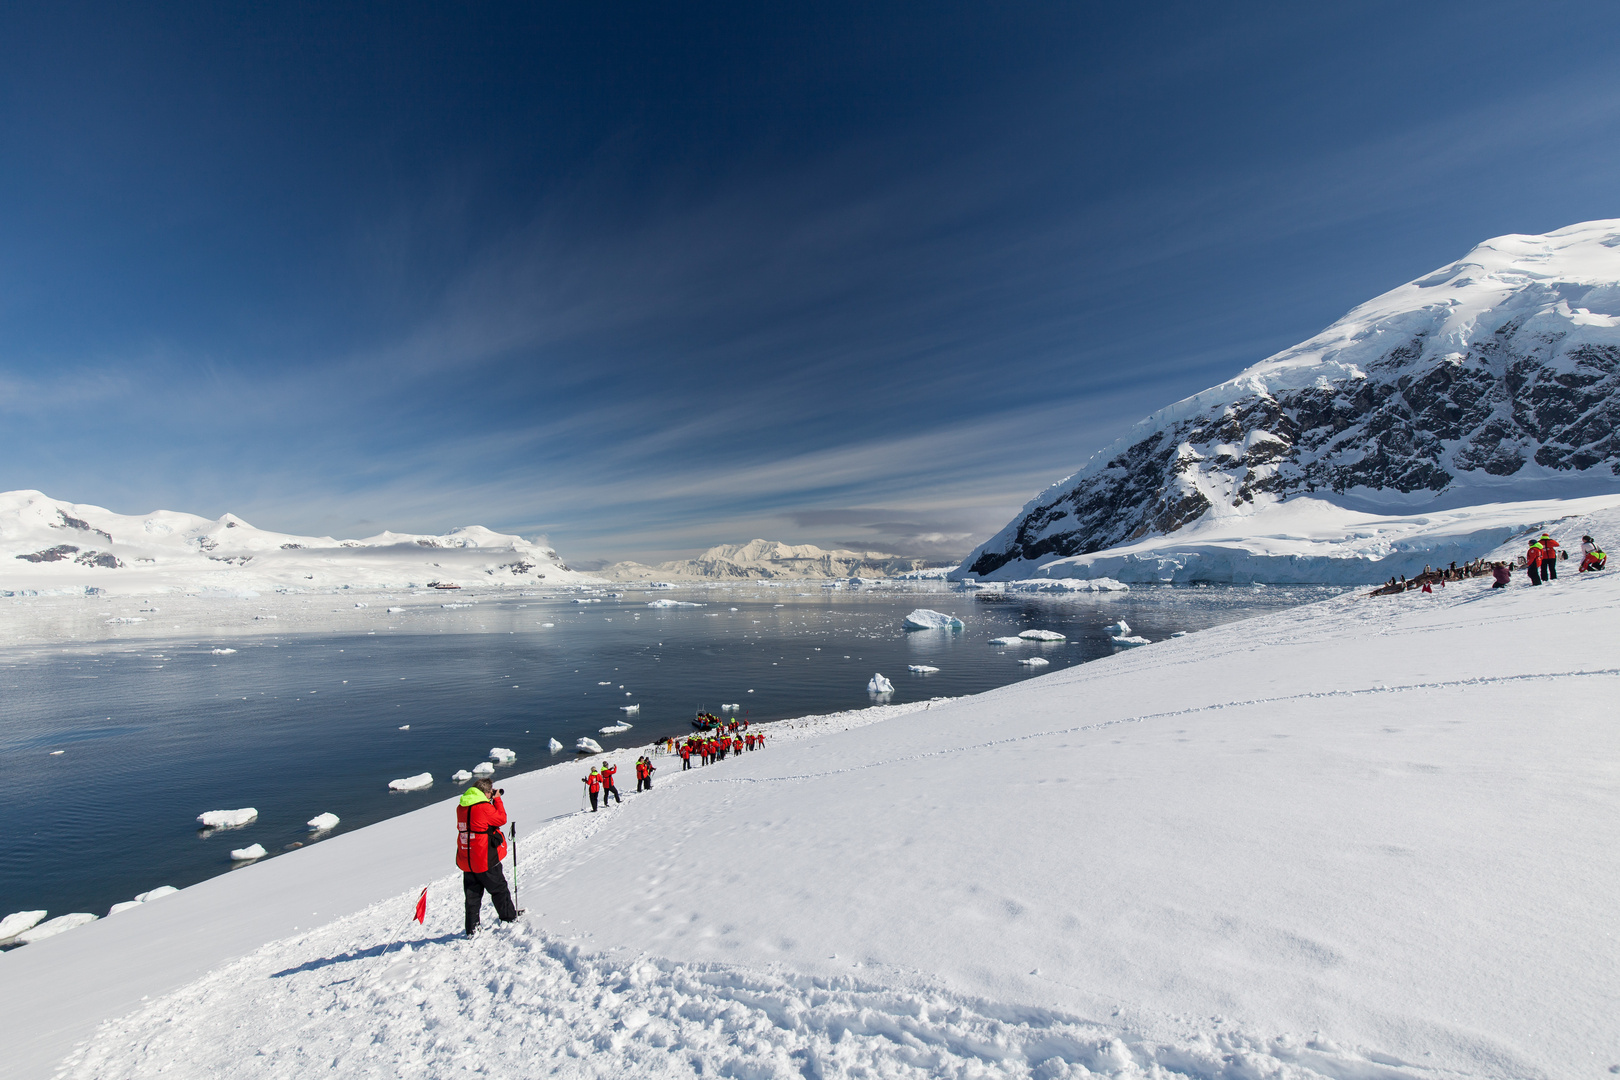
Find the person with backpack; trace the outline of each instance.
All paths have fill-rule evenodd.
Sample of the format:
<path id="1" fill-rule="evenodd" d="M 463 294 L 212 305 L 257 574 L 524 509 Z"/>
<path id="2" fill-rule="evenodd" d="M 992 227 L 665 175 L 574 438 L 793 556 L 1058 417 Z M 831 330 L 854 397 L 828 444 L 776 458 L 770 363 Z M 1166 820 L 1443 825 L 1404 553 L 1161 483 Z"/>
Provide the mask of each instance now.
<path id="1" fill-rule="evenodd" d="M 1558 542 L 1548 533 L 1544 532 L 1539 539 L 1543 552 L 1540 567 L 1540 577 L 1543 582 L 1557 579 Z"/>
<path id="2" fill-rule="evenodd" d="M 1583 559 L 1577 572 L 1588 572 L 1602 569 L 1607 557 L 1591 536 L 1583 534 L 1582 541 Z"/>
<path id="3" fill-rule="evenodd" d="M 507 852 L 507 843 L 500 829 L 508 820 L 502 800 L 504 790 L 495 790 L 489 778 L 479 778 L 461 796 L 457 810 L 457 842 L 456 865 L 462 870 L 465 899 L 465 934 L 472 938 L 479 928 L 483 896 L 487 891 L 501 921 L 511 923 L 524 911 L 516 908 L 505 878 L 501 862 Z"/>
<path id="4" fill-rule="evenodd" d="M 597 768 L 593 767 L 588 775 L 581 780 L 586 784 L 589 795 L 591 812 L 596 812 L 598 808 L 598 801 L 601 788 L 601 777 Z"/>

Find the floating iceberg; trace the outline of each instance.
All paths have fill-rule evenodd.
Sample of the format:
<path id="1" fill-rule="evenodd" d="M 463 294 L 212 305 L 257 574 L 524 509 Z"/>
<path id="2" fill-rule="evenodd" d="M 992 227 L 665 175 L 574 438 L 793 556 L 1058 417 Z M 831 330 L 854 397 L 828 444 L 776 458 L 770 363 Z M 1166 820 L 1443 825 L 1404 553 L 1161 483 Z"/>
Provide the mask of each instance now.
<path id="1" fill-rule="evenodd" d="M 268 854 L 267 850 L 260 843 L 255 843 L 247 847 L 232 850 L 229 855 L 234 862 L 242 862 L 251 861 L 262 858 Z"/>
<path id="2" fill-rule="evenodd" d="M 1029 658 L 1022 658 L 1017 661 L 1020 665 L 1035 667 L 1047 666 L 1050 662 L 1043 657 L 1033 657 Z"/>
<path id="3" fill-rule="evenodd" d="M 1066 641 L 1065 634 L 1044 630 L 1032 629 L 1021 632 L 1018 636 L 1023 639 L 1028 640 L 1048 642 L 1059 642 Z"/>
<path id="4" fill-rule="evenodd" d="M 1131 634 L 1131 627 L 1123 619 L 1107 627 L 1106 631 L 1110 636 L 1112 644 L 1117 647 L 1135 647 L 1152 643 L 1149 639 Z"/>
<path id="5" fill-rule="evenodd" d="M 632 704 L 630 705 L 620 706 L 620 710 L 625 712 L 628 714 L 635 714 L 639 713 L 641 706 L 640 704 Z"/>
<path id="6" fill-rule="evenodd" d="M 706 605 L 695 602 L 686 602 L 665 598 L 661 598 L 650 602 L 646 606 L 650 608 L 660 608 L 664 609 L 675 608 L 696 608 Z"/>
<path id="7" fill-rule="evenodd" d="M 484 761 L 475 765 L 472 771 L 473 776 L 481 778 L 492 776 L 495 771 L 495 765 L 488 761 Z"/>
<path id="8" fill-rule="evenodd" d="M 915 609 L 904 618 L 902 625 L 907 631 L 940 629 L 949 630 L 961 630 L 964 625 L 961 620 L 951 615 L 929 609 Z"/>
<path id="9" fill-rule="evenodd" d="M 597 754 L 604 753 L 602 747 L 594 740 L 587 737 L 580 737 L 576 743 L 576 751 L 583 753 L 588 753 Z"/>
<path id="10" fill-rule="evenodd" d="M 509 764 L 515 761 L 517 756 L 515 751 L 507 748 L 497 747 L 493 747 L 489 752 L 488 756 L 489 760 L 497 764 L 504 765 Z"/>
<path id="11" fill-rule="evenodd" d="M 1000 637 L 989 640 L 989 644 L 1000 646 L 1008 646 L 1022 644 L 1022 638 L 1014 635 L 1009 637 Z"/>
<path id="12" fill-rule="evenodd" d="M 875 673 L 869 683 L 867 688 L 869 693 L 876 694 L 883 694 L 892 693 L 894 689 L 893 684 L 880 673 Z"/>
<path id="13" fill-rule="evenodd" d="M 215 648 L 210 650 L 211 655 L 223 656 L 236 654 L 237 650 L 232 648 Z"/>
<path id="14" fill-rule="evenodd" d="M 720 706 L 723 711 L 737 711 L 740 707 L 740 703 L 724 704 L 724 703 Z"/>
<path id="15" fill-rule="evenodd" d="M 97 916 L 83 912 L 66 914 L 39 924 L 17 935 L 15 940 L 20 943 L 27 944 L 39 941 L 97 920 Z"/>
<path id="16" fill-rule="evenodd" d="M 464 783 L 473 779 L 473 774 L 469 771 L 464 769 L 457 771 L 451 775 L 450 779 L 455 783 Z"/>
<path id="17" fill-rule="evenodd" d="M 619 724 L 606 726 L 599 729 L 599 732 L 603 734 L 617 734 L 631 729 L 632 725 L 620 722 Z"/>
<path id="18" fill-rule="evenodd" d="M 940 669 L 938 667 L 927 665 L 922 665 L 908 665 L 908 670 L 914 673 L 923 674 L 937 673 Z"/>
<path id="19" fill-rule="evenodd" d="M 15 912 L 0 919 L 0 943 L 3 943 L 38 924 L 46 916 L 47 910 L 36 910 Z"/>
<path id="20" fill-rule="evenodd" d="M 565 748 L 562 743 L 554 738 L 551 738 L 548 743 L 548 748 L 551 753 L 556 753 L 561 751 Z"/>
<path id="21" fill-rule="evenodd" d="M 197 822 L 206 828 L 222 829 L 242 827 L 256 819 L 258 812 L 252 807 L 234 810 L 221 810 L 206 812 L 197 817 Z"/>
<path id="22" fill-rule="evenodd" d="M 413 791 L 426 789 L 433 784 L 433 779 L 430 773 L 425 772 L 414 776 L 390 781 L 388 786 L 390 791 Z"/>
<path id="23" fill-rule="evenodd" d="M 306 824 L 309 829 L 317 832 L 330 830 L 338 825 L 340 820 L 339 816 L 330 812 L 324 812 L 309 820 Z"/>

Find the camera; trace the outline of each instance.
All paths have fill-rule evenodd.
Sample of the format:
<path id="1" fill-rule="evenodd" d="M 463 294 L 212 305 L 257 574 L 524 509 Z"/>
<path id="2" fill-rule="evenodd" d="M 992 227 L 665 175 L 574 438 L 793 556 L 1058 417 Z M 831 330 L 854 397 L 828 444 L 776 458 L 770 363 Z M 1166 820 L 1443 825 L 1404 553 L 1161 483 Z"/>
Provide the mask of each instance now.
<path id="1" fill-rule="evenodd" d="M 493 793 L 497 795 L 504 796 L 505 793 L 504 788 L 496 788 Z"/>

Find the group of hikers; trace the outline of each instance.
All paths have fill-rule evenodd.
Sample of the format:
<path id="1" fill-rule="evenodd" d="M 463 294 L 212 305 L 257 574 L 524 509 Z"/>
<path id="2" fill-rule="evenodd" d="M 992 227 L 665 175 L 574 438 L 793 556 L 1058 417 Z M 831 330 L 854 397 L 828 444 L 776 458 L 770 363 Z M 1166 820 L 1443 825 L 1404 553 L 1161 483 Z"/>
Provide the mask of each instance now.
<path id="1" fill-rule="evenodd" d="M 1570 556 L 1560 543 L 1546 531 L 1531 539 L 1525 555 L 1519 557 L 1511 564 L 1501 561 L 1489 562 L 1481 558 L 1460 567 L 1454 562 L 1448 567 L 1437 569 L 1426 566 L 1424 572 L 1409 579 L 1405 576 L 1395 577 L 1369 595 L 1375 596 L 1396 594 L 1415 589 L 1431 594 L 1435 585 L 1443 587 L 1448 582 L 1489 574 L 1494 578 L 1492 589 L 1505 588 L 1510 583 L 1513 569 L 1524 568 L 1530 584 L 1537 586 L 1556 579 L 1559 559 L 1568 560 Z M 1601 571 L 1606 565 L 1606 555 L 1590 535 L 1582 535 L 1582 559 L 1577 572 Z"/>
<path id="2" fill-rule="evenodd" d="M 690 770 L 693 758 L 697 758 L 700 764 L 709 765 L 724 759 L 730 753 L 740 753 L 763 748 L 765 741 L 765 734 L 749 732 L 745 721 L 740 732 L 734 721 L 730 731 L 713 731 L 702 734 L 695 734 L 677 742 L 670 739 L 671 751 L 681 757 L 683 771 Z"/>

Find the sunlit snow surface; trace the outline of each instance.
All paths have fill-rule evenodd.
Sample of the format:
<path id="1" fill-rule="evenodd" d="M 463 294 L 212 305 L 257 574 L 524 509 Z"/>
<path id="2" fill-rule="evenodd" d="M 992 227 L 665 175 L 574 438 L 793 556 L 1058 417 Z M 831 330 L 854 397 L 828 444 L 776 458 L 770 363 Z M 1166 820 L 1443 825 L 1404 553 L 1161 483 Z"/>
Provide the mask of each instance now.
<path id="1" fill-rule="evenodd" d="M 63 1077 L 451 1076 L 472 1065 L 487 1076 L 1254 1077 L 1436 1078 L 1600 1075 L 1620 1057 L 1610 1006 L 1620 992 L 1614 940 L 1601 933 L 1620 874 L 1620 797 L 1610 776 L 1620 743 L 1611 715 L 1620 680 L 1609 633 L 1620 610 L 1620 575 L 1492 592 L 1483 580 L 1392 598 L 1346 597 L 1147 647 L 959 701 L 910 704 L 772 726 L 768 749 L 688 772 L 662 768 L 655 790 L 597 814 L 581 814 L 575 762 L 506 779 L 508 811 L 526 826 L 517 879 L 529 918 L 469 942 L 460 935 L 460 880 L 448 861 L 452 801 L 187 889 L 179 896 L 8 954 L 0 994 L 0 1035 L 35 1077 L 70 1050 Z M 430 884 L 426 926 L 406 923 L 421 884 Z M 125 982 L 116 1003 L 88 979 L 107 970 Z"/>

